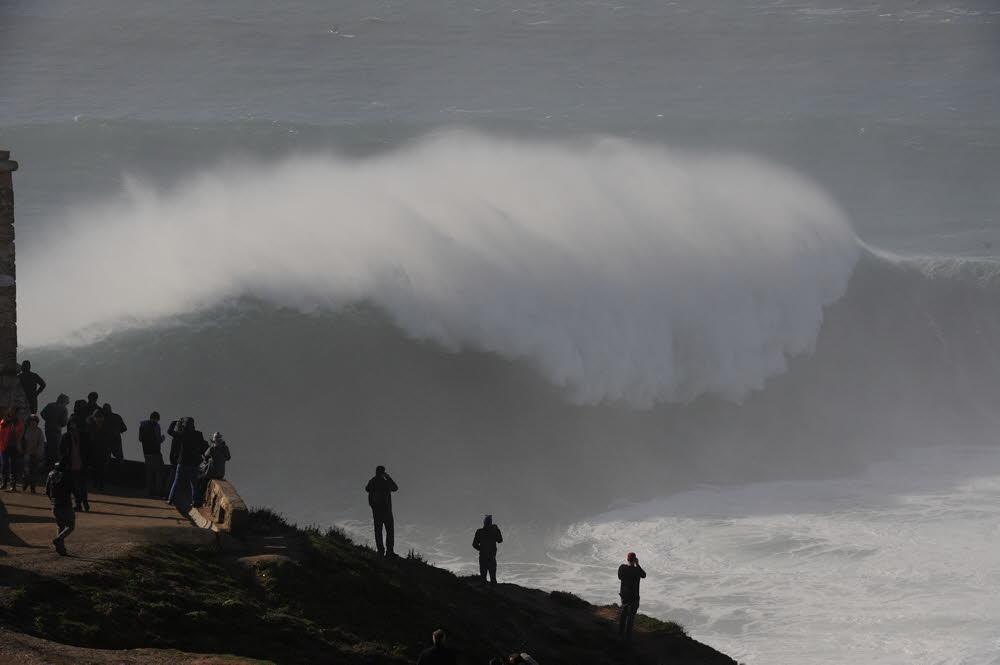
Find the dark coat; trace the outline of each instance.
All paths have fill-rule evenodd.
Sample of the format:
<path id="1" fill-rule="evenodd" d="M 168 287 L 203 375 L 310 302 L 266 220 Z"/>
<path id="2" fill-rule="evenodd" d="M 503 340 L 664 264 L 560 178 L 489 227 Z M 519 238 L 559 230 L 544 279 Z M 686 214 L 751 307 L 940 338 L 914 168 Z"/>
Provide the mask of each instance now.
<path id="1" fill-rule="evenodd" d="M 623 599 L 635 600 L 639 600 L 639 594 L 640 580 L 646 577 L 645 571 L 637 564 L 634 566 L 626 564 L 621 564 L 618 570 L 618 577 L 621 581 L 620 590 L 620 594 Z"/>
<path id="2" fill-rule="evenodd" d="M 203 476 L 210 479 L 224 479 L 225 475 L 226 462 L 231 460 L 231 453 L 225 441 L 221 441 L 216 443 L 211 443 L 203 456 L 204 460 L 201 467 Z"/>
<path id="3" fill-rule="evenodd" d="M 139 439 L 142 445 L 143 455 L 157 455 L 161 454 L 161 445 L 165 438 L 161 430 L 158 422 L 151 420 L 145 420 L 140 423 L 139 430 Z"/>
<path id="4" fill-rule="evenodd" d="M 59 444 L 59 458 L 65 460 L 69 460 L 71 456 L 72 446 L 72 433 L 68 431 L 63 434 Z M 85 433 L 79 433 L 80 456 L 84 467 L 86 467 L 90 461 L 91 451 L 89 443 L 89 436 Z"/>
<path id="5" fill-rule="evenodd" d="M 368 493 L 368 500 L 374 514 L 379 515 L 391 515 L 392 511 L 392 502 L 391 493 L 399 490 L 394 480 L 386 473 L 381 476 L 376 476 L 369 480 L 365 488 Z"/>
<path id="6" fill-rule="evenodd" d="M 176 423 L 171 423 L 167 433 L 172 437 L 170 456 L 170 463 L 185 466 L 199 466 L 202 460 L 203 453 L 207 450 L 208 444 L 201 431 L 189 427 L 181 429 L 176 428 Z"/>
<path id="7" fill-rule="evenodd" d="M 95 420 L 92 417 L 87 419 L 87 429 L 86 434 L 89 441 L 89 450 L 92 461 L 97 462 L 106 461 L 110 456 L 113 449 L 113 444 L 116 439 L 120 440 L 120 433 L 116 432 L 106 418 L 102 426 L 98 426 Z"/>
<path id="8" fill-rule="evenodd" d="M 454 652 L 441 645 L 434 645 L 421 653 L 417 661 L 417 665 L 456 665 L 457 661 Z"/>
<path id="9" fill-rule="evenodd" d="M 70 508 L 72 504 L 73 480 L 72 474 L 68 471 L 60 471 L 53 469 L 47 476 L 45 492 L 49 498 L 52 505 L 57 508 Z"/>
<path id="10" fill-rule="evenodd" d="M 26 397 L 30 400 L 35 400 L 31 403 L 37 404 L 37 396 L 43 391 L 46 386 L 45 382 L 37 373 L 30 371 L 19 371 L 18 378 Z"/>
<path id="11" fill-rule="evenodd" d="M 105 411 L 105 425 L 110 428 L 113 434 L 112 439 L 117 443 L 121 443 L 122 439 L 121 435 L 128 430 L 122 417 L 118 414 L 113 412 Z"/>
<path id="12" fill-rule="evenodd" d="M 67 407 L 56 402 L 51 402 L 42 409 L 40 416 L 44 421 L 46 430 L 60 430 L 67 425 L 69 418 L 69 412 Z"/>
<path id="13" fill-rule="evenodd" d="M 481 557 L 495 558 L 497 551 L 497 544 L 503 542 L 503 538 L 501 533 L 499 527 L 494 524 L 481 528 L 476 531 L 472 545 L 474 549 L 478 550 Z"/>

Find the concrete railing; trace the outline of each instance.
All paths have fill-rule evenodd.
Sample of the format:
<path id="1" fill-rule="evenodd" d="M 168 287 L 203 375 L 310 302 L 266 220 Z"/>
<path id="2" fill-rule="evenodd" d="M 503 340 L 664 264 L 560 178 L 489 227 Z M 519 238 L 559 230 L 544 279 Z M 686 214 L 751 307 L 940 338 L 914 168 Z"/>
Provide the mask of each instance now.
<path id="1" fill-rule="evenodd" d="M 249 512 L 245 503 L 231 483 L 225 480 L 210 480 L 206 489 L 202 507 L 191 511 L 198 514 L 192 516 L 199 525 L 235 537 L 240 537 L 245 530 L 249 517 Z"/>
<path id="2" fill-rule="evenodd" d="M 145 473 L 146 467 L 144 462 L 129 460 L 111 460 L 107 468 L 105 476 L 109 482 L 117 486 L 137 489 L 141 489 L 145 487 Z"/>

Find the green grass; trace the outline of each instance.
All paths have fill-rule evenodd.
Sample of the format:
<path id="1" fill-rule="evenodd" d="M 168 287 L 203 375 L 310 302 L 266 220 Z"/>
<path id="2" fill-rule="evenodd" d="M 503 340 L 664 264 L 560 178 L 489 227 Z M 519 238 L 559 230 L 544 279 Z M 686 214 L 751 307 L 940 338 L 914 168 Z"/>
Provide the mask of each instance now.
<path id="1" fill-rule="evenodd" d="M 231 654 L 273 663 L 364 663 L 370 665 L 412 663 L 433 630 L 442 626 L 450 632 L 449 644 L 477 662 L 519 650 L 529 651 L 547 665 L 563 662 L 607 664 L 633 662 L 615 639 L 613 627 L 596 622 L 591 604 L 569 593 L 510 589 L 495 591 L 482 587 L 476 578 L 461 578 L 425 563 L 418 554 L 383 562 L 371 549 L 356 545 L 339 530 L 297 529 L 275 512 L 259 508 L 251 511 L 249 532 L 260 535 L 279 534 L 296 540 L 300 560 L 265 560 L 247 566 L 210 549 L 175 546 L 146 547 L 87 572 L 57 579 L 37 577 L 7 596 L 1 619 L 10 625 L 48 639 L 87 647 L 115 649 L 153 647 L 191 652 Z M 669 638 L 685 636 L 680 626 L 639 615 L 637 629 Z"/>
<path id="2" fill-rule="evenodd" d="M 638 614 L 636 616 L 634 625 L 636 629 L 646 632 L 666 636 L 687 636 L 687 632 L 681 625 L 671 621 L 662 621 L 646 615 Z"/>
<path id="3" fill-rule="evenodd" d="M 549 595 L 553 601 L 565 607 L 578 608 L 585 608 L 590 606 L 590 604 L 574 594 L 568 592 L 558 591 L 552 591 Z"/>

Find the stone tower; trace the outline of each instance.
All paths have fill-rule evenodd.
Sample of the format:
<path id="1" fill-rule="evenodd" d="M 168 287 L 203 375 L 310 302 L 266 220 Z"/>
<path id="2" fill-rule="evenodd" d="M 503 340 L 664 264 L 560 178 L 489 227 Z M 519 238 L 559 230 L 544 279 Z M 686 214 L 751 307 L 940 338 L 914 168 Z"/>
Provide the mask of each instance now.
<path id="1" fill-rule="evenodd" d="M 18 162 L 10 160 L 10 151 L 0 150 L 0 410 L 10 406 L 27 407 L 27 402 L 16 375 L 18 367 L 17 359 L 16 296 L 15 263 L 14 206 L 12 174 L 18 167 Z"/>

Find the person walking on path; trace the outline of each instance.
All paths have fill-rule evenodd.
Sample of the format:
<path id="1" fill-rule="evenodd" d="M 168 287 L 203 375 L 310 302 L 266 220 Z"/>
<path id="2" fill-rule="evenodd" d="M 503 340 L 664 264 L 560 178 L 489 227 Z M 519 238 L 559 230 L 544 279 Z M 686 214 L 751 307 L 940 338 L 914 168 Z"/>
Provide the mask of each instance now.
<path id="1" fill-rule="evenodd" d="M 445 646 L 447 637 L 446 632 L 442 629 L 438 629 L 433 632 L 432 637 L 433 645 L 421 653 L 417 660 L 417 665 L 457 665 L 457 660 L 455 654 Z"/>
<path id="2" fill-rule="evenodd" d="M 89 511 L 89 506 L 86 477 L 86 470 L 89 458 L 89 443 L 86 432 L 81 431 L 81 423 L 83 418 L 74 416 L 68 421 L 67 430 L 60 441 L 59 452 L 60 461 L 68 462 L 68 468 L 72 481 L 72 492 L 75 498 L 75 509 Z"/>
<path id="3" fill-rule="evenodd" d="M 42 410 L 39 416 L 44 420 L 45 450 L 45 460 L 48 468 L 52 468 L 58 459 L 58 449 L 62 436 L 63 429 L 67 426 L 69 418 L 68 405 L 70 401 L 69 396 L 60 393 L 55 402 L 48 403 Z"/>
<path id="4" fill-rule="evenodd" d="M 55 463 L 53 470 L 47 476 L 45 491 L 53 507 L 53 514 L 57 527 L 57 536 L 52 542 L 60 556 L 66 556 L 65 540 L 73 531 L 75 527 L 75 512 L 72 503 L 72 496 L 74 489 L 74 483 L 71 471 L 66 468 L 67 460 Z"/>
<path id="5" fill-rule="evenodd" d="M 636 553 L 630 552 L 627 555 L 627 563 L 619 566 L 618 577 L 621 582 L 620 586 L 621 608 L 619 616 L 619 634 L 627 639 L 631 639 L 634 621 L 638 609 L 640 598 L 639 592 L 640 580 L 645 578 L 646 574 L 639 564 Z"/>
<path id="6" fill-rule="evenodd" d="M 493 523 L 492 515 L 485 515 L 482 528 L 476 530 L 472 545 L 479 553 L 480 577 L 485 584 L 489 573 L 492 586 L 497 584 L 496 575 L 497 565 L 496 556 L 498 543 L 503 543 L 503 538 L 498 526 Z"/>
<path id="7" fill-rule="evenodd" d="M 9 489 L 16 492 L 18 463 L 24 429 L 24 425 L 18 417 L 16 407 L 10 407 L 6 415 L 0 422 L 0 489 Z"/>
<path id="8" fill-rule="evenodd" d="M 209 482 L 214 479 L 222 480 L 225 476 L 226 462 L 231 461 L 231 454 L 228 445 L 220 432 L 216 432 L 212 435 L 208 448 L 203 455 L 197 489 L 199 499 L 194 505 L 200 507 Z"/>
<path id="9" fill-rule="evenodd" d="M 41 467 L 46 441 L 44 434 L 39 426 L 39 415 L 32 414 L 28 418 L 22 437 L 21 449 L 22 459 L 22 489 L 29 489 L 33 495 L 36 491 L 37 476 Z"/>
<path id="10" fill-rule="evenodd" d="M 201 501 L 196 492 L 196 483 L 199 465 L 203 454 L 208 446 L 201 431 L 196 430 L 193 418 L 187 417 L 171 425 L 173 438 L 171 454 L 172 461 L 176 459 L 176 469 L 174 479 L 167 500 L 168 504 L 175 505 L 175 498 L 178 487 L 183 483 L 189 486 L 192 505 Z"/>
<path id="11" fill-rule="evenodd" d="M 28 402 L 29 413 L 34 414 L 38 412 L 38 397 L 44 390 L 46 386 L 46 382 L 36 373 L 31 370 L 31 362 L 26 360 L 21 363 L 18 378 Z"/>
<path id="12" fill-rule="evenodd" d="M 105 403 L 102 407 L 105 416 L 105 420 L 110 432 L 110 455 L 119 463 L 124 460 L 123 451 L 123 447 L 122 434 L 128 430 L 122 417 L 118 414 L 114 412 L 110 403 Z"/>
<path id="13" fill-rule="evenodd" d="M 152 411 L 148 420 L 142 421 L 139 426 L 139 439 L 143 451 L 145 466 L 146 489 L 149 496 L 163 496 L 161 492 L 165 484 L 164 480 L 164 464 L 162 454 L 162 444 L 165 438 L 159 423 L 160 415 L 157 411 Z"/>
<path id="14" fill-rule="evenodd" d="M 375 476 L 367 482 L 365 489 L 368 494 L 368 501 L 373 513 L 374 528 L 376 545 L 379 557 L 394 556 L 394 520 L 392 510 L 392 492 L 398 491 L 398 486 L 386 471 L 384 466 L 380 465 L 376 467 Z M 383 526 L 385 530 L 385 541 L 383 544 Z"/>

